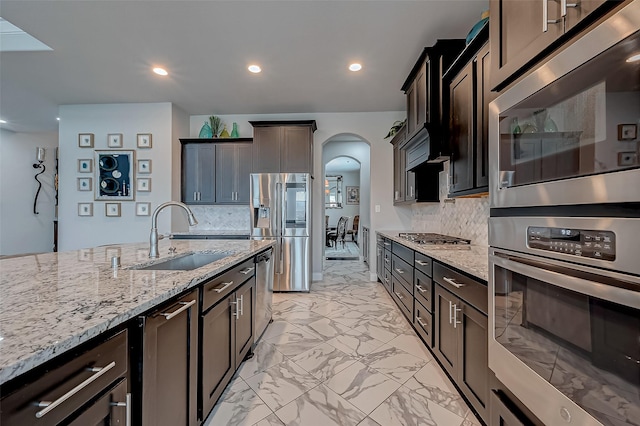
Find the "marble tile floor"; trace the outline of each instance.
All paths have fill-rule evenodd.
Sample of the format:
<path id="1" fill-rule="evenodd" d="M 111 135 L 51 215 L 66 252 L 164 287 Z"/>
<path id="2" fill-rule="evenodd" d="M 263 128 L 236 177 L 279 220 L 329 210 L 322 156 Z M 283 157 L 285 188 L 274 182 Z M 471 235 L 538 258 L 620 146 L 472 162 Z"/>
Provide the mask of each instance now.
<path id="1" fill-rule="evenodd" d="M 310 293 L 274 293 L 273 319 L 256 348 L 254 357 L 244 362 L 205 422 L 205 426 L 270 426 L 275 425 L 336 426 L 477 426 L 481 425 L 384 289 L 381 284 L 368 281 L 369 269 L 361 261 L 325 261 L 324 281 L 312 283 Z"/>

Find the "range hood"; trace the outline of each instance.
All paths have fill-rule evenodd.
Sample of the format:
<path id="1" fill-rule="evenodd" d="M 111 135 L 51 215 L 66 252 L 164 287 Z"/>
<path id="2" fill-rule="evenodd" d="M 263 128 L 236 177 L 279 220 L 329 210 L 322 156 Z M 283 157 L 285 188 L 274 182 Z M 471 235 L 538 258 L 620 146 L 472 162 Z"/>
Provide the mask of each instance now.
<path id="1" fill-rule="evenodd" d="M 424 165 L 432 164 L 436 165 L 448 160 L 449 156 L 443 154 L 441 145 L 432 138 L 426 124 L 402 147 L 406 153 L 406 171 L 413 171 L 417 168 Z"/>

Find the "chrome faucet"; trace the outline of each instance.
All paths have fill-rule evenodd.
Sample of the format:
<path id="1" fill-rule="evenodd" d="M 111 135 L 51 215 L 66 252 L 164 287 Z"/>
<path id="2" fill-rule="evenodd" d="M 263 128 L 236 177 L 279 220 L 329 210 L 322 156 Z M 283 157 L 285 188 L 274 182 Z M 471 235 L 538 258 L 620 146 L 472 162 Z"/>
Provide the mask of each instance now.
<path id="1" fill-rule="evenodd" d="M 192 211 L 184 204 L 180 202 L 174 201 L 170 201 L 162 204 L 157 207 L 154 211 L 152 215 L 152 224 L 150 236 L 150 241 L 149 258 L 159 258 L 158 240 L 159 240 L 157 229 L 157 217 L 159 212 L 166 207 L 174 205 L 183 208 L 187 212 L 188 216 L 189 225 L 194 226 L 198 223 L 194 216 Z"/>

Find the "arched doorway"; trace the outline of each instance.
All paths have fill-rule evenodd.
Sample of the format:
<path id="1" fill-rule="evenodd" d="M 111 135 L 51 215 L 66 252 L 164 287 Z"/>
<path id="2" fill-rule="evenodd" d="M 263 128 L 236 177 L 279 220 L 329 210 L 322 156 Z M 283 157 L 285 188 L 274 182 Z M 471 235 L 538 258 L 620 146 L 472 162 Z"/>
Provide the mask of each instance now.
<path id="1" fill-rule="evenodd" d="M 325 164 L 324 190 L 325 212 L 325 260 L 357 260 L 361 254 L 358 244 L 360 209 L 360 179 L 361 163 L 356 159 L 349 156 L 341 156 L 333 159 Z"/>

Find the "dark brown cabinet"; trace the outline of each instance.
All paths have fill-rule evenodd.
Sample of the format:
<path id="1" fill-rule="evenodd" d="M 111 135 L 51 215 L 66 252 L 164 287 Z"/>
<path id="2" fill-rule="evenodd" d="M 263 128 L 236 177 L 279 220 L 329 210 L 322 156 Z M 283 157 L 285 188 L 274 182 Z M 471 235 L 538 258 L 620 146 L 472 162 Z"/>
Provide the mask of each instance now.
<path id="1" fill-rule="evenodd" d="M 495 391 L 491 391 L 491 398 L 490 419 L 489 426 L 525 426 L 525 422 L 521 421 L 517 414 L 510 409 L 502 400 L 500 394 Z"/>
<path id="2" fill-rule="evenodd" d="M 278 173 L 282 172 L 297 173 L 313 173 L 313 132 L 317 129 L 315 120 L 308 120 L 304 121 L 254 121 L 250 122 L 254 128 L 253 161 L 253 172 L 258 173 Z"/>
<path id="3" fill-rule="evenodd" d="M 496 96 L 490 89 L 489 74 L 491 59 L 488 40 L 489 30 L 487 23 L 447 72 L 445 76 L 449 88 L 450 98 L 449 121 L 449 140 L 451 148 L 451 155 L 449 183 L 450 197 L 488 192 L 488 105 Z"/>
<path id="4" fill-rule="evenodd" d="M 493 90 L 500 90 L 522 75 L 537 62 L 556 48 L 568 41 L 570 37 L 592 22 L 601 14 L 615 6 L 618 1 L 592 0 L 573 2 L 563 9 L 562 2 L 546 0 L 524 0 L 520 1 L 502 0 L 490 0 L 491 30 L 491 51 L 495 54 L 491 71 L 491 86 Z"/>
<path id="5" fill-rule="evenodd" d="M 236 371 L 251 349 L 254 342 L 255 328 L 255 305 L 256 289 L 253 268 L 248 266 L 248 262 L 203 285 L 203 312 L 201 316 L 202 329 L 201 340 L 200 387 L 201 418 L 206 418 Z M 243 280 L 247 281 L 238 286 Z"/>
<path id="6" fill-rule="evenodd" d="M 182 202 L 189 204 L 249 204 L 249 196 L 250 175 L 252 171 L 252 138 L 237 138 L 230 142 L 224 142 L 219 139 L 181 139 L 182 145 Z"/>
<path id="7" fill-rule="evenodd" d="M 486 312 L 487 300 L 486 286 L 442 265 L 434 263 L 435 299 L 435 333 L 434 354 L 455 381 L 474 408 L 486 422 L 488 418 L 489 402 L 488 335 L 488 320 Z"/>
<path id="8" fill-rule="evenodd" d="M 198 290 L 191 292 L 177 300 L 167 304 L 142 318 L 141 323 L 143 329 L 142 356 L 142 425 L 197 425 L 197 392 Z"/>
<path id="9" fill-rule="evenodd" d="M 217 143 L 216 148 L 215 185 L 216 189 L 215 194 L 215 200 L 217 204 L 249 204 L 250 178 L 252 171 L 252 144 L 246 143 Z"/>
<path id="10" fill-rule="evenodd" d="M 75 424 L 79 425 L 98 424 L 124 425 L 132 410 L 131 397 L 128 388 L 129 366 L 128 359 L 128 331 L 123 330 L 97 343 L 87 343 L 21 377 L 19 383 L 15 381 L 2 384 L 2 398 L 0 402 L 0 423 L 4 426 Z"/>

